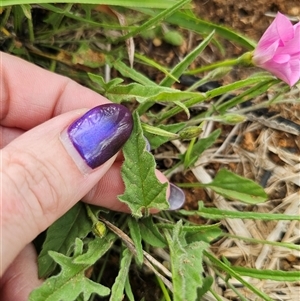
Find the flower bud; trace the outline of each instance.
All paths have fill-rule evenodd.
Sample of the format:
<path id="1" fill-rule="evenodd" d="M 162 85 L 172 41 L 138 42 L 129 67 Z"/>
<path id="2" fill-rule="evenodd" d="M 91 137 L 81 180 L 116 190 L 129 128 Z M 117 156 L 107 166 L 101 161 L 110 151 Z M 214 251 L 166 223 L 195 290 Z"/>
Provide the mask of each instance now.
<path id="1" fill-rule="evenodd" d="M 190 126 L 185 128 L 178 133 L 179 134 L 179 138 L 185 140 L 190 140 L 199 136 L 202 131 L 202 129 L 200 127 L 196 126 Z"/>

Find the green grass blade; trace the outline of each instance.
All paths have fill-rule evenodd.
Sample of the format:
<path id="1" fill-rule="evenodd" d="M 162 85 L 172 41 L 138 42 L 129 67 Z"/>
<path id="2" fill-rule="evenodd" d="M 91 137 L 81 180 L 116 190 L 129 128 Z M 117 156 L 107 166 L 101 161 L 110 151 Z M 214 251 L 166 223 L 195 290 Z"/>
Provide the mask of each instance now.
<path id="1" fill-rule="evenodd" d="M 135 36 L 141 32 L 146 30 L 158 24 L 162 19 L 166 19 L 168 17 L 173 14 L 191 1 L 192 0 L 183 0 L 179 1 L 169 8 L 160 12 L 152 17 L 151 19 L 147 21 L 142 25 L 131 31 L 127 34 L 116 40 L 116 42 L 124 41 L 129 38 Z"/>
<path id="2" fill-rule="evenodd" d="M 153 60 L 146 57 L 146 56 L 136 53 L 135 52 L 135 57 L 141 61 L 152 67 L 153 67 L 164 73 L 167 77 L 168 76 L 173 79 L 173 80 L 178 82 L 178 80 L 165 68 L 164 67 Z M 154 84 L 152 81 L 151 82 Z"/>
<path id="3" fill-rule="evenodd" d="M 198 215 L 210 219 L 215 219 L 236 218 L 243 219 L 266 220 L 270 221 L 274 220 L 286 220 L 290 221 L 294 220 L 296 221 L 300 221 L 300 215 L 293 215 L 281 214 L 277 213 L 275 214 L 267 213 L 251 212 L 229 211 L 225 210 L 221 210 L 214 208 L 205 208 L 202 202 L 199 202 L 199 209 L 194 211 L 179 210 L 179 212 L 184 215 Z M 200 187 L 200 184 L 196 186 L 188 186 L 191 187 Z M 180 185 L 180 187 L 186 187 L 186 185 Z"/>
<path id="4" fill-rule="evenodd" d="M 226 39 L 232 42 L 235 42 L 249 50 L 255 49 L 256 43 L 251 40 L 240 34 L 239 34 L 232 30 L 223 26 L 217 25 L 203 20 L 184 12 L 177 12 L 166 19 L 166 23 L 167 22 L 197 33 L 201 35 L 208 34 L 214 30 L 217 34 Z M 144 9 L 137 9 L 140 11 L 147 14 L 152 15 L 158 14 L 156 10 Z"/>
<path id="5" fill-rule="evenodd" d="M 299 281 L 300 277 L 300 272 L 298 271 L 291 271 L 271 270 L 265 270 L 267 269 L 261 270 L 256 270 L 258 269 L 239 267 L 231 266 L 230 268 L 242 276 L 247 276 L 259 279 L 266 279 L 275 281 L 279 281 L 286 282 L 286 281 L 290 282 Z"/>
<path id="6" fill-rule="evenodd" d="M 72 3 L 89 4 L 104 5 L 121 6 L 125 7 L 158 8 L 162 9 L 167 8 L 173 5 L 179 1 L 173 0 L 163 0 L 165 1 L 157 0 L 142 0 L 144 1 L 136 0 L 125 0 L 127 1 L 121 0 L 55 0 L 50 3 Z M 35 1 L 29 0 L 1 0 L 0 7 L 8 6 L 12 5 L 29 4 L 40 4 L 49 3 L 49 0 L 39 0 Z"/>
<path id="7" fill-rule="evenodd" d="M 192 51 L 178 64 L 175 66 L 171 72 L 172 76 L 176 78 L 180 77 L 182 74 L 188 67 L 200 54 L 206 47 L 212 39 L 214 34 L 214 30 Z M 175 82 L 173 78 L 171 78 L 167 76 L 160 82 L 160 86 L 164 86 L 169 87 Z"/>
<path id="8" fill-rule="evenodd" d="M 270 297 L 250 284 L 240 276 L 240 274 L 224 263 L 216 258 L 208 252 L 204 250 L 204 255 L 209 258 L 210 261 L 219 268 L 223 271 L 227 272 L 228 274 L 229 275 L 233 277 L 243 284 L 246 287 L 253 292 L 258 296 L 262 298 L 262 300 L 269 301 L 273 301 Z"/>
<path id="9" fill-rule="evenodd" d="M 141 84 L 145 86 L 155 86 L 156 84 L 147 77 L 142 74 L 134 69 L 130 67 L 124 63 L 120 60 L 117 60 L 111 63 L 114 68 L 120 72 L 122 76 L 132 79 L 133 81 Z"/>

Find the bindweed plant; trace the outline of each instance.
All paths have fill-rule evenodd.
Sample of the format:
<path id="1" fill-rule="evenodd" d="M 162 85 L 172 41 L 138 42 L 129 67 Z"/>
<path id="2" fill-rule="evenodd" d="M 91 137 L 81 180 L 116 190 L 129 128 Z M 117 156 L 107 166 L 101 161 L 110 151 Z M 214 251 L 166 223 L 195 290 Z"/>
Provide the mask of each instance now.
<path id="1" fill-rule="evenodd" d="M 232 221 L 250 220 L 299 222 L 299 215 L 294 212 L 288 214 L 259 212 L 253 212 L 252 208 L 267 201 L 269 196 L 257 182 L 237 174 L 226 160 L 217 167 L 206 167 L 204 160 L 220 147 L 227 130 L 248 120 L 249 102 L 254 99 L 261 99 L 255 106 L 259 109 L 283 102 L 287 94 L 300 79 L 300 23 L 293 25 L 283 14 L 278 14 L 257 45 L 253 41 L 231 29 L 202 20 L 194 14 L 193 5 L 190 0 L 104 1 L 55 1 L 51 4 L 46 1 L 4 0 L 1 4 L 1 46 L 3 50 L 22 57 L 53 71 L 73 78 L 116 103 L 122 103 L 133 110 L 134 128 L 130 138 L 123 148 L 124 162 L 121 170 L 126 190 L 118 198 L 130 208 L 131 214 L 121 214 L 79 202 L 35 241 L 38 252 L 39 276 L 46 281 L 30 294 L 30 301 L 114 300 L 139 300 L 133 269 L 142 279 L 148 273 L 159 292 L 156 300 L 192 301 L 199 300 L 223 300 L 215 282 L 220 278 L 226 287 L 232 289 L 237 300 L 273 300 L 264 287 L 255 286 L 256 280 L 267 279 L 284 283 L 299 281 L 299 272 L 255 268 L 251 266 L 236 266 L 224 257 L 220 257 L 211 247 L 212 243 L 225 239 L 228 234 L 224 227 Z M 187 193 L 193 189 L 205 191 L 211 203 L 200 199 L 181 210 L 171 212 L 166 197 L 167 185 L 159 182 L 154 174 L 159 154 L 172 147 L 173 164 L 162 171 L 171 178 L 177 172 L 184 176 L 192 170 L 193 180 L 183 180 L 178 183 Z M 185 34 L 193 32 L 194 46 L 174 63 L 161 62 L 144 49 L 146 45 L 165 42 L 165 56 L 171 47 L 181 47 L 185 40 Z M 224 41 L 229 41 L 244 49 L 238 58 L 224 58 Z M 221 85 L 218 81 L 236 67 L 249 70 L 247 75 Z M 256 244 L 271 245 L 299 252 L 299 245 L 288 242 L 284 243 L 253 239 Z M 220 60 L 198 67 L 201 58 L 211 47 L 219 53 Z M 118 257 L 118 268 L 115 274 L 110 273 L 110 260 Z M 234 278 L 245 290 L 239 291 L 229 280 Z M 233 237 L 239 242 L 252 240 L 246 235 Z M 271 90 L 269 99 L 261 97 Z M 161 212 L 151 215 L 153 208 Z M 241 209 L 236 210 L 232 203 Z M 147 149 L 148 140 L 151 150 Z"/>

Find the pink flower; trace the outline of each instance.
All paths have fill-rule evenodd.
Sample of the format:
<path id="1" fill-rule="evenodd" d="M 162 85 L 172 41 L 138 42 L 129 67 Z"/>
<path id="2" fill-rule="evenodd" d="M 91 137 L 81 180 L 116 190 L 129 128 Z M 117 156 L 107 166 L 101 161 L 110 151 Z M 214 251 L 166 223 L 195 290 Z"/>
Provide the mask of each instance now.
<path id="1" fill-rule="evenodd" d="M 300 78 L 300 23 L 293 25 L 292 24 L 287 17 L 280 13 L 278 13 L 276 17 L 261 38 L 253 54 L 253 61 L 254 65 L 263 68 L 279 78 L 291 86 L 295 84 Z"/>

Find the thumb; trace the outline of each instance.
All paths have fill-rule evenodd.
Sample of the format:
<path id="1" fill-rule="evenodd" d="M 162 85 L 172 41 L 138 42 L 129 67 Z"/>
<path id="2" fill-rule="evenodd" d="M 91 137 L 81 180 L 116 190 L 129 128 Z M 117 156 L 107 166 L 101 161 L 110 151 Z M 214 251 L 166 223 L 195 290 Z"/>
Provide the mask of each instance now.
<path id="1" fill-rule="evenodd" d="M 1 152 L 2 163 L 1 165 L 2 199 L 1 219 L 2 223 L 2 261 L 0 276 L 16 256 L 25 246 L 69 209 L 95 186 L 99 180 L 108 170 L 114 161 L 117 153 L 128 138 L 132 129 L 132 115 L 125 107 L 115 104 L 105 104 L 94 108 L 87 112 L 83 110 L 72 111 L 56 117 L 30 130 L 8 144 Z"/>

